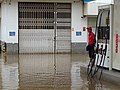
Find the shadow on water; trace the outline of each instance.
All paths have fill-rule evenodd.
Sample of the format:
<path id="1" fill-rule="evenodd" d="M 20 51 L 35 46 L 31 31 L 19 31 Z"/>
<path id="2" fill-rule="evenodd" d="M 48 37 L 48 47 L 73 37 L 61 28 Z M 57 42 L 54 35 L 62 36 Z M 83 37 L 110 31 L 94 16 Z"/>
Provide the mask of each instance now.
<path id="1" fill-rule="evenodd" d="M 82 55 L 76 54 L 72 54 L 74 55 L 68 54 L 32 54 L 28 55 L 26 54 L 16 55 L 18 54 L 10 55 L 5 55 L 2 53 L 0 57 L 0 90 L 119 90 L 119 88 L 117 85 L 113 85 L 107 82 L 103 81 L 97 81 L 97 79 L 92 79 L 87 77 L 85 70 L 86 69 L 80 66 L 85 65 L 87 65 L 87 60 L 89 59 L 85 56 L 87 55 L 80 54 Z"/>

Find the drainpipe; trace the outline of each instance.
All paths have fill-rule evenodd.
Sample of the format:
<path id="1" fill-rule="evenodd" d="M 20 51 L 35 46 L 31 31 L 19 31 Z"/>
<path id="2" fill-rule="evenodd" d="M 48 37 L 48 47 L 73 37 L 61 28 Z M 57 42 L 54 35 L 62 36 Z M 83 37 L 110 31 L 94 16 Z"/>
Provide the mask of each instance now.
<path id="1" fill-rule="evenodd" d="M 86 16 L 84 14 L 84 9 L 85 3 L 84 5 L 84 0 L 82 0 L 82 14 L 81 18 L 85 18 Z"/>

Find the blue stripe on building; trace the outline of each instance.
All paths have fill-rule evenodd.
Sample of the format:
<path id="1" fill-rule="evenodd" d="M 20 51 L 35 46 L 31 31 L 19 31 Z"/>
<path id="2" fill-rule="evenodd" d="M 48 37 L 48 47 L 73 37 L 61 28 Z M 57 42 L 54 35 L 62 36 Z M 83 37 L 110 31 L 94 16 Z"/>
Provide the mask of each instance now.
<path id="1" fill-rule="evenodd" d="M 95 0 L 84 0 L 82 1 L 87 2 L 93 1 Z"/>

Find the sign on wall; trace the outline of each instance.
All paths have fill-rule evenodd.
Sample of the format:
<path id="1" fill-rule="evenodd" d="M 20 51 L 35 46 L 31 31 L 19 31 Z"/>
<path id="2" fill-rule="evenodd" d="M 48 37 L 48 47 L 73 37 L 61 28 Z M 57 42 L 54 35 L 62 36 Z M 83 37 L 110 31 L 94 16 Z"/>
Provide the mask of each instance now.
<path id="1" fill-rule="evenodd" d="M 76 35 L 77 36 L 81 36 L 82 34 L 83 33 L 79 31 L 79 33 L 77 30 Z"/>
<path id="2" fill-rule="evenodd" d="M 15 32 L 9 32 L 9 36 L 15 36 Z"/>
<path id="3" fill-rule="evenodd" d="M 118 37 L 119 37 L 117 33 L 116 35 L 116 53 L 118 53 L 118 40 L 119 42 Z"/>

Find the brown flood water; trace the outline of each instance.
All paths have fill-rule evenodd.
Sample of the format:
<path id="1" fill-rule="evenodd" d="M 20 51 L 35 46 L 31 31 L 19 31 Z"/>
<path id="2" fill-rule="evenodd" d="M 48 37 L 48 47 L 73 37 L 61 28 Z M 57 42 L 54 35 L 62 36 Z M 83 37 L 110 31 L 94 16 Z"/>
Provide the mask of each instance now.
<path id="1" fill-rule="evenodd" d="M 86 66 L 88 61 L 88 57 L 87 55 L 79 54 L 44 54 L 18 55 L 8 55 L 7 54 L 6 59 L 3 54 L 1 54 L 0 61 L 0 90 L 120 90 L 120 86 L 104 81 L 97 81 L 97 79 L 92 79 L 88 78 L 84 68 L 81 66 Z"/>

